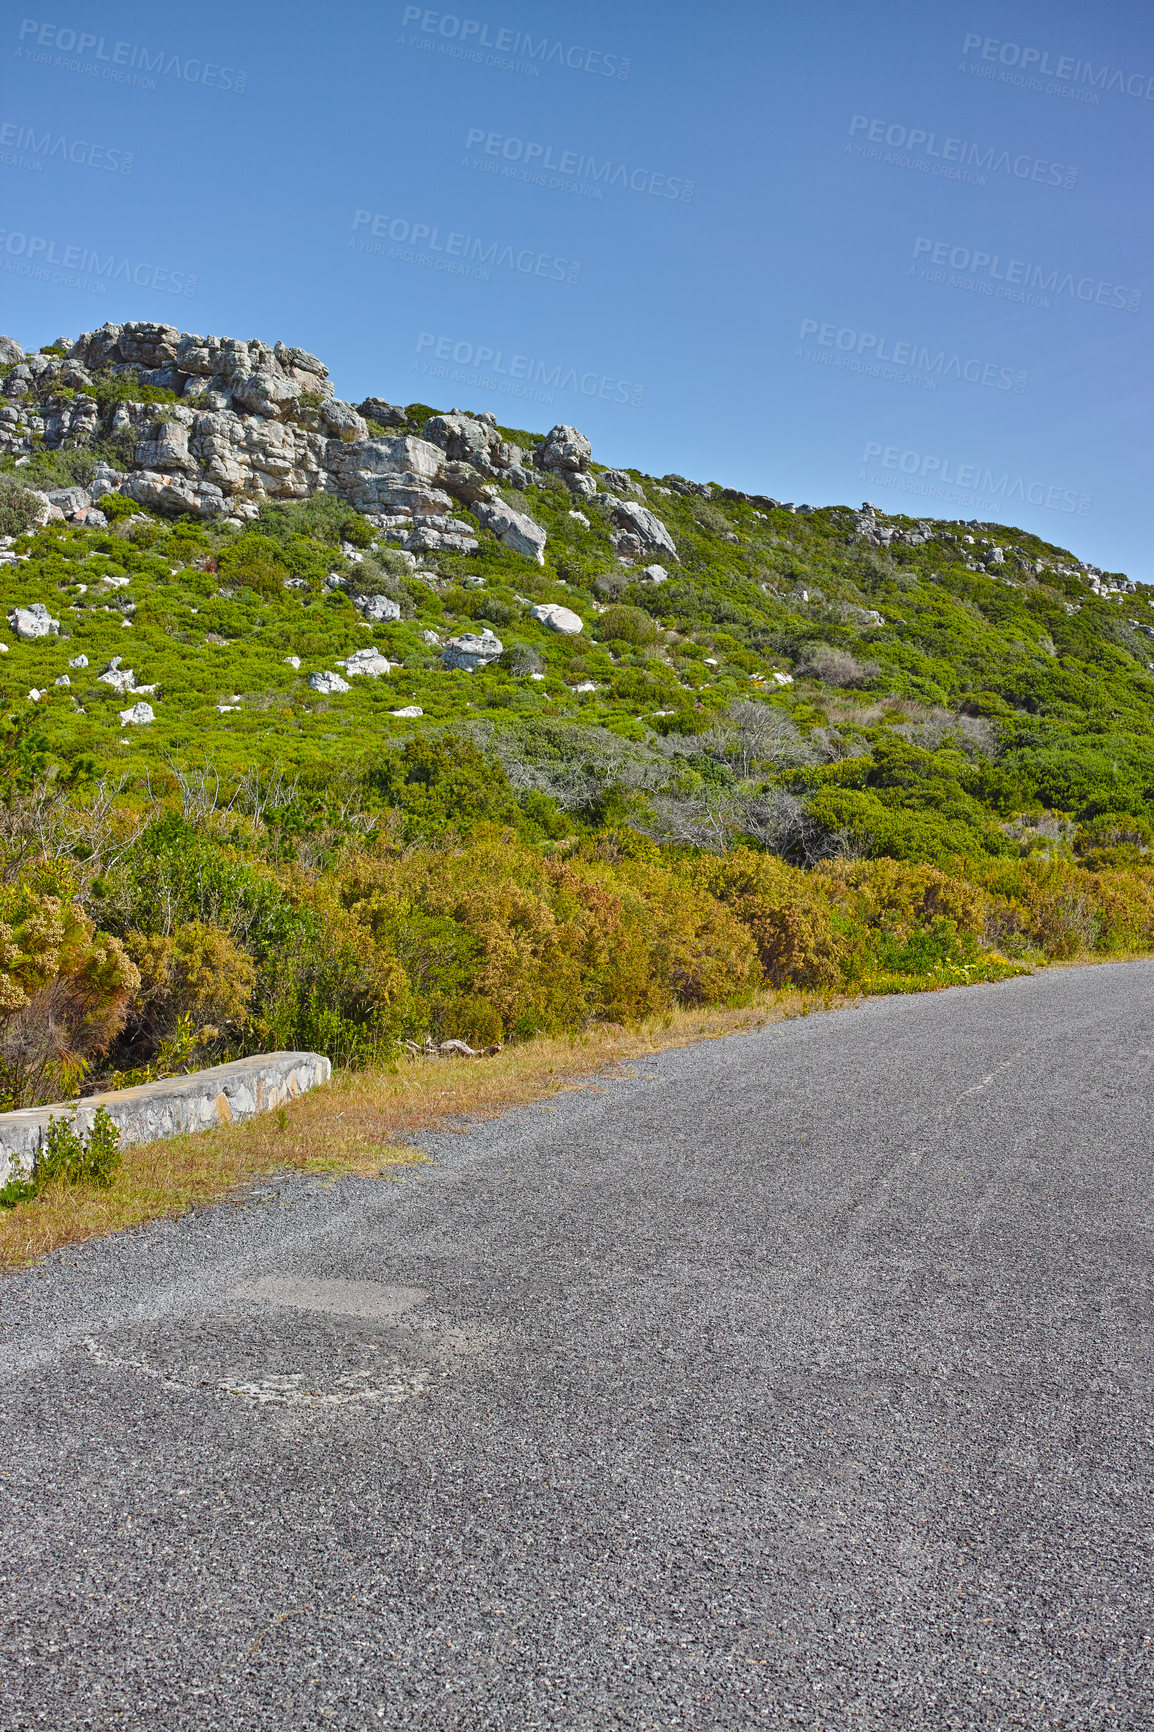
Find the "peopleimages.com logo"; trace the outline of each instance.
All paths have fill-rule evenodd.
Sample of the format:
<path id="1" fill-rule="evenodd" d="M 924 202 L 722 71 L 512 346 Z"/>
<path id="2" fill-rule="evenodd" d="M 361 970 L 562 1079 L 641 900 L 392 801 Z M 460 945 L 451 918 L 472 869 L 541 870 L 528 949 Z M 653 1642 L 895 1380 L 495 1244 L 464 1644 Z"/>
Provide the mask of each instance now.
<path id="1" fill-rule="evenodd" d="M 45 162 L 60 161 L 114 173 L 132 174 L 134 165 L 134 154 L 118 148 L 56 134 L 50 129 L 41 131 L 34 127 L 5 121 L 0 123 L 0 163 L 7 166 L 30 167 L 41 171 Z"/>
<path id="2" fill-rule="evenodd" d="M 909 368 L 913 373 L 932 379 L 949 378 L 998 390 L 1022 393 L 1027 389 L 1028 373 L 1013 368 L 906 340 L 895 341 L 887 336 L 803 317 L 798 338 L 803 342 L 810 338 L 826 349 L 859 359 L 878 366 L 885 364 L 895 368 Z"/>
<path id="3" fill-rule="evenodd" d="M 448 54 L 477 63 L 539 76 L 542 66 L 555 65 L 565 69 L 617 79 L 628 79 L 631 61 L 614 54 L 510 28 L 492 26 L 487 22 L 439 12 L 408 4 L 402 14 L 402 44 Z M 417 35 L 406 36 L 404 32 L 415 26 Z"/>
<path id="4" fill-rule="evenodd" d="M 637 407 L 644 401 L 645 387 L 619 378 L 564 363 L 551 363 L 498 347 L 422 332 L 417 339 L 417 356 L 424 358 L 414 363 L 422 372 L 446 379 L 551 403 L 553 391 L 568 390 L 582 396 Z"/>
<path id="5" fill-rule="evenodd" d="M 1021 152 L 1015 153 L 996 145 L 986 145 L 920 128 L 855 114 L 851 116 L 846 152 L 865 159 L 982 186 L 989 184 L 988 176 L 1003 174 L 1009 178 L 1071 190 L 1077 183 L 1079 169 Z"/>
<path id="6" fill-rule="evenodd" d="M 3 269 L 11 273 L 102 294 L 107 293 L 109 283 L 117 282 L 190 298 L 196 294 L 199 277 L 112 252 L 102 254 L 94 248 L 59 243 L 55 240 L 14 231 L 0 230 L 0 252 L 3 256 Z"/>
<path id="7" fill-rule="evenodd" d="M 959 463 L 952 459 L 868 440 L 860 461 L 866 465 L 880 459 L 880 469 L 859 475 L 859 480 L 930 498 L 965 505 L 995 498 L 1004 503 L 1031 504 L 1067 514 L 1088 515 L 1092 505 L 1092 496 L 1006 471 L 999 474 L 995 468 L 981 463 Z"/>
<path id="8" fill-rule="evenodd" d="M 1134 313 L 1140 309 L 1142 291 L 1058 268 L 1049 268 L 985 251 L 919 236 L 914 241 L 913 260 L 909 273 L 925 280 L 1035 306 L 1050 307 L 1049 296 L 1065 296 L 1088 305 L 1106 306 Z"/>
<path id="9" fill-rule="evenodd" d="M 1083 100 L 1098 101 L 1098 93 L 1110 91 L 1147 101 L 1154 100 L 1154 75 L 1113 69 L 1105 61 L 1096 69 L 1091 62 L 1072 57 L 1055 55 L 1049 50 L 971 33 L 965 36 L 963 47 L 963 70 L 970 72 L 984 71 L 983 61 L 992 68 L 999 67 L 1014 74 L 1001 80 L 1037 89 L 1053 88 L 1042 84 L 1043 79 L 1057 80 L 1062 94 L 1079 94 Z"/>
<path id="10" fill-rule="evenodd" d="M 565 177 L 587 196 L 603 197 L 602 188 L 617 188 L 664 199 L 691 203 L 696 183 L 655 171 L 583 153 L 472 126 L 466 135 L 466 154 L 477 147 L 480 159 L 474 162 L 467 154 L 464 165 L 542 185 L 557 185 L 549 176 Z"/>
<path id="11" fill-rule="evenodd" d="M 17 56 L 35 63 L 80 72 L 149 89 L 158 88 L 152 74 L 175 77 L 189 83 L 239 93 L 245 89 L 248 73 L 212 62 L 117 39 L 110 47 L 108 37 L 24 18 L 19 26 Z"/>
<path id="12" fill-rule="evenodd" d="M 443 231 L 437 226 L 358 209 L 354 213 L 349 244 L 366 253 L 418 263 L 487 281 L 493 268 L 506 268 L 518 274 L 576 285 L 581 276 L 582 264 L 531 249 L 483 239 L 458 231 Z M 367 227 L 368 237 L 358 232 Z"/>

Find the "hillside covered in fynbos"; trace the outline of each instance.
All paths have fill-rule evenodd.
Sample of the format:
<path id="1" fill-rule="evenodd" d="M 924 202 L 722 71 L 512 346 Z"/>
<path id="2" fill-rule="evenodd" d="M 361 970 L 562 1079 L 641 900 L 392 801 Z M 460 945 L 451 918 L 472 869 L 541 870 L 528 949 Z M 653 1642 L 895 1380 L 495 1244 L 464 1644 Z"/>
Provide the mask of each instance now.
<path id="1" fill-rule="evenodd" d="M 1050 957 L 1146 949 L 1154 936 L 1149 844 L 1154 788 L 1154 613 L 1145 590 L 1028 533 L 994 524 L 912 520 L 872 505 L 807 507 L 704 482 L 603 466 L 575 427 L 529 433 L 462 410 L 336 399 L 323 362 L 301 349 L 129 323 L 25 352 L 0 339 L 0 699 L 7 736 L 0 815 L 0 1091 L 7 1105 L 273 1045 L 316 1048 L 357 1063 L 430 1035 L 487 1042 L 747 995 L 766 982 L 827 991 L 896 990 L 996 976 Z"/>

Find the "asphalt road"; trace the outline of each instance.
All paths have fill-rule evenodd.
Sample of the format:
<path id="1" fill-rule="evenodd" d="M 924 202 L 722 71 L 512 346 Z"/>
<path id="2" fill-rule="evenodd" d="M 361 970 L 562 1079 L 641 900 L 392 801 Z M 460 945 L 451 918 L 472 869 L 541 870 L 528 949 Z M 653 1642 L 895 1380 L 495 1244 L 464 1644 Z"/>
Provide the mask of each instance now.
<path id="1" fill-rule="evenodd" d="M 1132 1728 L 1152 1726 L 1151 1167 L 1154 964 L 1138 962 L 876 1003 L 658 1056 L 625 1080 L 597 1084 L 428 1145 L 438 1160 L 399 1183 L 289 1179 L 188 1218 L 68 1253 L 0 1283 L 3 1526 L 0 1532 L 0 1726 L 22 1728 L 581 1728 Z"/>

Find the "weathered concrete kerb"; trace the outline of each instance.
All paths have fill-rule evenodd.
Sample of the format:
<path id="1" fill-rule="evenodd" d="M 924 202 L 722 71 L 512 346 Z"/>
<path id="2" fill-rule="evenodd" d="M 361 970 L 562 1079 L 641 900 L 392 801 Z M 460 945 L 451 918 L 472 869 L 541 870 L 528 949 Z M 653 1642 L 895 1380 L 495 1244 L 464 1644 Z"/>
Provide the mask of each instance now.
<path id="1" fill-rule="evenodd" d="M 97 1108 L 104 1107 L 120 1130 L 122 1145 L 147 1142 L 245 1120 L 278 1107 L 330 1079 L 330 1059 L 312 1052 L 280 1052 L 255 1056 L 190 1074 L 69 1102 L 0 1114 L 0 1186 L 16 1175 L 28 1175 L 52 1118 L 65 1117 L 81 1134 L 88 1134 Z"/>

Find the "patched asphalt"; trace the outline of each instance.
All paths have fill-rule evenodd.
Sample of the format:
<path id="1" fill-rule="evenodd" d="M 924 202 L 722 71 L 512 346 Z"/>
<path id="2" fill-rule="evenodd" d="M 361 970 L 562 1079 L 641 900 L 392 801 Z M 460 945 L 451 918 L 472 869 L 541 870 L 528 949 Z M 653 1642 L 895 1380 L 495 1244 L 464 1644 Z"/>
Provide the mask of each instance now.
<path id="1" fill-rule="evenodd" d="M 1151 1275 L 1154 964 L 1141 961 L 874 1003 L 659 1055 L 537 1106 L 428 1142 L 436 1161 L 396 1181 L 283 1179 L 191 1216 L 69 1251 L 0 1282 L 2 1728 L 30 1728 L 585 1728 L 1136 1728 L 1154 1725 Z"/>

